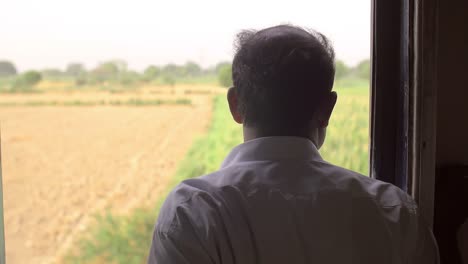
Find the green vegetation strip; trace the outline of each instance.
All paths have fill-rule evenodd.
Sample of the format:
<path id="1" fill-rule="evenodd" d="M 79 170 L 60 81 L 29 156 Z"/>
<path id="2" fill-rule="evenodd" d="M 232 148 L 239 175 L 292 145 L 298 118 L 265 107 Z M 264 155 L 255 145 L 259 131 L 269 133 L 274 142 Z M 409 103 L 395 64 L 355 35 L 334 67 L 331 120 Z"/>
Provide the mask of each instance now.
<path id="1" fill-rule="evenodd" d="M 108 212 L 97 216 L 95 224 L 88 229 L 75 246 L 76 246 L 65 259 L 67 263 L 145 263 L 150 245 L 152 232 L 159 209 L 170 190 L 181 181 L 185 179 L 202 175 L 217 170 L 224 158 L 233 147 L 241 142 L 241 128 L 232 121 L 227 104 L 223 96 L 217 96 L 214 101 L 213 120 L 206 135 L 196 140 L 184 159 L 180 164 L 166 192 L 162 194 L 160 199 L 154 208 L 144 208 L 133 211 L 130 215 L 124 216 L 114 215 Z M 357 88 L 337 88 L 339 98 L 336 109 L 331 119 L 326 142 L 320 152 L 326 161 L 366 174 L 368 170 L 368 137 L 369 95 L 367 86 L 362 86 Z"/>
<path id="2" fill-rule="evenodd" d="M 139 99 L 134 98 L 126 100 L 115 100 L 107 101 L 103 100 L 97 101 L 84 101 L 80 100 L 64 101 L 36 101 L 14 102 L 0 102 L 0 107 L 6 107 L 29 106 L 147 106 L 170 105 L 191 105 L 192 101 L 189 99 L 163 100 L 159 99 Z"/>

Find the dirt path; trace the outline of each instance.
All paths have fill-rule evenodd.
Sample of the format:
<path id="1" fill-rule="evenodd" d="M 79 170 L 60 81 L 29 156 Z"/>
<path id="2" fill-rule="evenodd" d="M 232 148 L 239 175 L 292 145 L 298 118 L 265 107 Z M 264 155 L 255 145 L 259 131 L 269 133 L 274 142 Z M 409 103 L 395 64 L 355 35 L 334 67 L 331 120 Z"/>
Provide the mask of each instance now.
<path id="1" fill-rule="evenodd" d="M 77 234 L 86 228 L 93 213 L 107 209 L 120 213 L 125 213 L 138 206 L 151 205 L 165 186 L 194 139 L 204 131 L 210 119 L 211 96 L 200 96 L 193 106 L 125 107 L 4 107 L 0 109 L 0 117 L 2 133 L 5 218 L 7 263 L 52 263 L 69 248 Z"/>

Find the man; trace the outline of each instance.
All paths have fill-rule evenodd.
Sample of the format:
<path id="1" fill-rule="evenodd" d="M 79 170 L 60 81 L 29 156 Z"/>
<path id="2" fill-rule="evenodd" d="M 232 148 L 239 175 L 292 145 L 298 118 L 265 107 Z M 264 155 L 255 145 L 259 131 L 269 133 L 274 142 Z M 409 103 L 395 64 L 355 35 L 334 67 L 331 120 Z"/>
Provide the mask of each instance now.
<path id="1" fill-rule="evenodd" d="M 235 121 L 243 125 L 244 143 L 233 149 L 217 172 L 182 182 L 167 198 L 162 208 L 155 229 L 148 263 L 276 264 L 329 263 L 373 263 L 437 263 L 437 248 L 430 232 L 421 225 L 415 202 L 405 193 L 396 187 L 330 164 L 321 159 L 318 150 L 324 142 L 326 128 L 337 98 L 332 89 L 334 78 L 334 52 L 328 40 L 320 33 L 286 25 L 282 25 L 258 31 L 246 31 L 238 35 L 238 45 L 233 64 L 233 86 L 228 93 L 230 110 Z"/>

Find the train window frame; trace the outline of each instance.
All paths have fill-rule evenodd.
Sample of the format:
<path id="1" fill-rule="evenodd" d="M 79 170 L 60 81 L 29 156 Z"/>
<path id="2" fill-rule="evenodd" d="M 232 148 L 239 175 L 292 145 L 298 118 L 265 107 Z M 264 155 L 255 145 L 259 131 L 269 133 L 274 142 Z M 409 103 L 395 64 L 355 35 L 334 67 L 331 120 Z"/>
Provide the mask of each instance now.
<path id="1" fill-rule="evenodd" d="M 433 224 L 434 206 L 436 122 L 437 46 L 437 20 L 438 0 L 402 0 L 396 1 L 372 0 L 371 61 L 370 124 L 370 176 L 374 178 L 394 184 L 410 194 L 418 204 L 423 218 L 431 228 Z"/>

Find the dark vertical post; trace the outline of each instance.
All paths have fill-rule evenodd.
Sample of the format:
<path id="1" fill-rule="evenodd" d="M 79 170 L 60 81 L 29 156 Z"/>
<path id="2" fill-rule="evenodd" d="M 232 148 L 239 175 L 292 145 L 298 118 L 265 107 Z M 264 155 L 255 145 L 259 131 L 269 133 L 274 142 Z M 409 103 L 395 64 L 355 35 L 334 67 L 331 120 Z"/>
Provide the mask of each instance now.
<path id="1" fill-rule="evenodd" d="M 409 52 L 410 20 L 409 0 L 390 1 L 380 0 L 372 0 L 372 45 L 371 89 L 370 164 L 370 173 L 372 177 L 394 184 L 407 191 L 408 168 L 408 109 L 410 78 Z"/>
<path id="2" fill-rule="evenodd" d="M 441 40 L 439 36 L 439 7 L 440 5 L 439 0 L 414 0 L 414 20 L 413 35 L 414 39 L 413 48 L 413 55 L 414 59 L 413 68 L 413 83 L 412 94 L 410 104 L 412 113 L 411 114 L 411 161 L 412 165 L 411 178 L 409 178 L 411 194 L 415 199 L 426 222 L 430 226 L 432 226 L 434 214 L 434 201 L 436 160 L 437 100 L 437 92 L 439 68 L 438 58 L 439 44 Z"/>

